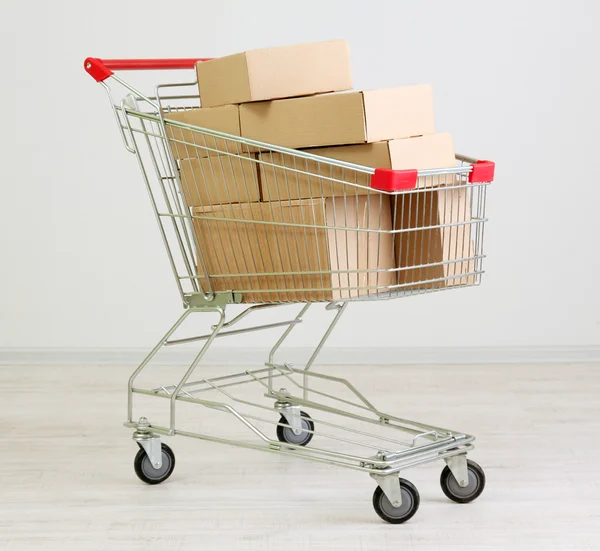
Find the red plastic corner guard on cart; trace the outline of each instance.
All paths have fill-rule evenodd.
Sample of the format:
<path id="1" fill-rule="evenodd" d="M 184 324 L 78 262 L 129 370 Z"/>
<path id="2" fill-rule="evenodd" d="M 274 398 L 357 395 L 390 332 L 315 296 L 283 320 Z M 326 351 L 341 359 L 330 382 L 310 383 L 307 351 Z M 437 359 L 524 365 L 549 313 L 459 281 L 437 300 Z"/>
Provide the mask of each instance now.
<path id="1" fill-rule="evenodd" d="M 468 179 L 470 183 L 485 183 L 494 181 L 495 169 L 495 163 L 491 161 L 485 160 L 479 160 L 472 165 L 472 170 L 469 174 L 469 179 Z"/>
<path id="2" fill-rule="evenodd" d="M 212 58 L 189 58 L 167 59 L 103 59 L 88 57 L 84 62 L 84 68 L 97 82 L 101 82 L 114 74 L 113 71 L 122 70 L 163 70 L 192 69 L 198 61 L 207 61 Z"/>
<path id="3" fill-rule="evenodd" d="M 415 189 L 417 184 L 418 172 L 417 170 L 398 170 L 377 168 L 371 178 L 370 187 L 376 189 L 383 191 L 398 191 Z"/>
<path id="4" fill-rule="evenodd" d="M 370 187 L 374 189 L 391 192 L 396 191 L 411 190 L 416 188 L 418 176 L 418 170 L 413 170 L 376 169 L 371 178 Z M 495 162 L 484 160 L 478 160 L 471 165 L 472 169 L 467 180 L 471 183 L 485 183 L 492 182 L 494 178 L 495 168 Z"/>

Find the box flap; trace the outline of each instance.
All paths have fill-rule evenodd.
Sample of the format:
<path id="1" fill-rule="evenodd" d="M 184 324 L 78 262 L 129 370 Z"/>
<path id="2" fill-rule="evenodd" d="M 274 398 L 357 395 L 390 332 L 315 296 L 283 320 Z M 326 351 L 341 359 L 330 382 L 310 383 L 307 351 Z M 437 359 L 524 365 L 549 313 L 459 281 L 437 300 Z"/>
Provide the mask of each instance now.
<path id="1" fill-rule="evenodd" d="M 373 168 L 392 168 L 391 163 L 388 142 L 378 142 L 374 143 L 349 145 L 336 147 L 312 148 L 304 150 L 309 153 Z"/>
<path id="2" fill-rule="evenodd" d="M 216 138 L 199 131 L 189 130 L 176 127 L 167 123 L 165 124 L 167 136 L 171 139 L 170 144 L 175 159 L 181 159 L 193 157 L 202 157 L 216 154 L 220 151 L 236 151 L 239 145 L 229 140 Z M 181 111 L 165 112 L 164 117 L 166 121 L 170 120 L 227 133 L 236 136 L 240 136 L 239 109 L 237 105 L 230 105 L 211 108 L 199 108 Z"/>
<path id="3" fill-rule="evenodd" d="M 343 196 L 351 197 L 368 193 L 372 175 L 338 167 L 334 167 L 322 162 L 300 159 L 276 153 L 259 153 L 259 160 L 267 164 L 259 164 L 262 200 L 269 201 L 301 198 Z M 379 142 L 374 144 L 366 144 L 306 149 L 308 153 L 370 167 L 389 167 L 391 162 L 387 142 Z M 358 184 L 364 188 L 331 181 L 335 180 Z"/>
<path id="4" fill-rule="evenodd" d="M 240 106 L 240 120 L 242 136 L 248 138 L 292 148 L 313 147 L 359 143 L 364 142 L 366 137 L 364 122 L 362 96 L 360 92 L 347 92 L 349 93 L 327 94 L 306 97 L 245 104 Z"/>
<path id="5" fill-rule="evenodd" d="M 239 110 L 239 106 L 235 105 L 226 105 L 212 108 L 198 108 L 179 111 L 171 111 L 164 112 L 164 118 L 182 123 L 211 129 L 235 135 L 240 137 Z"/>
<path id="6" fill-rule="evenodd" d="M 426 136 L 389 141 L 392 168 L 396 170 L 407 170 L 412 169 L 423 170 L 455 167 L 456 163 L 453 139 L 449 133 L 440 133 Z M 426 177 L 420 176 L 416 186 L 420 188 L 454 184 L 457 180 L 455 175 L 447 174 Z"/>
<path id="7" fill-rule="evenodd" d="M 227 203 L 250 203 L 259 201 L 260 195 L 257 170 L 253 155 L 228 156 L 224 155 L 215 155 L 210 157 L 200 158 L 184 159 L 180 161 L 180 181 L 188 206 L 194 207 Z"/>
<path id="8" fill-rule="evenodd" d="M 246 53 L 241 53 L 197 63 L 196 68 L 200 97 L 202 107 L 211 107 L 229 104 L 234 104 L 252 100 L 248 75 Z"/>
<path id="9" fill-rule="evenodd" d="M 372 90 L 363 92 L 365 115 L 367 127 L 367 141 L 372 142 L 431 134 L 435 133 L 433 101 L 433 95 L 431 87 L 427 85 L 421 85 Z"/>
<path id="10" fill-rule="evenodd" d="M 391 160 L 391 168 L 398 170 L 413 169 L 422 170 L 440 168 L 447 168 L 456 166 L 455 152 L 453 140 L 451 134 L 447 133 L 439 133 L 426 136 L 404 139 L 392 140 L 388 142 L 389 144 Z"/>
<path id="11" fill-rule="evenodd" d="M 344 40 L 329 41 L 255 50 L 246 52 L 250 88 L 252 100 L 256 101 L 307 95 L 352 89 L 352 83 L 348 43 Z"/>

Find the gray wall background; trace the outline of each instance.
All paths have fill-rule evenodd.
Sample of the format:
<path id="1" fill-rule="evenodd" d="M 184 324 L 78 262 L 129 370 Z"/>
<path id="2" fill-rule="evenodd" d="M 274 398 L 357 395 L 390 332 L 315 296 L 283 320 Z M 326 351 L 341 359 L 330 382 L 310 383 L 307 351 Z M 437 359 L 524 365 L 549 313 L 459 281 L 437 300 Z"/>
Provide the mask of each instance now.
<path id="1" fill-rule="evenodd" d="M 180 303 L 134 158 L 123 149 L 104 92 L 81 68 L 85 56 L 113 58 L 219 56 L 254 48 L 346 37 L 351 47 L 355 85 L 359 89 L 426 83 L 434 85 L 438 129 L 452 132 L 459 152 L 497 161 L 497 181 L 488 194 L 490 223 L 486 231 L 487 273 L 481 288 L 429 295 L 397 301 L 352 306 L 330 343 L 340 347 L 600 347 L 600 296 L 598 278 L 600 245 L 598 155 L 600 120 L 598 63 L 600 4 L 593 1 L 383 1 L 234 1 L 106 2 L 4 2 L 1 17 L 7 24 L 2 36 L 3 75 L 0 91 L 3 108 L 0 270 L 0 348 L 136 348 L 150 346 L 180 313 Z M 173 75 L 122 73 L 142 89 L 174 79 Z M 264 348 L 274 337 L 264 334 L 228 342 L 229 346 Z M 325 318 L 315 316 L 317 323 L 292 342 L 300 347 L 316 336 Z"/>

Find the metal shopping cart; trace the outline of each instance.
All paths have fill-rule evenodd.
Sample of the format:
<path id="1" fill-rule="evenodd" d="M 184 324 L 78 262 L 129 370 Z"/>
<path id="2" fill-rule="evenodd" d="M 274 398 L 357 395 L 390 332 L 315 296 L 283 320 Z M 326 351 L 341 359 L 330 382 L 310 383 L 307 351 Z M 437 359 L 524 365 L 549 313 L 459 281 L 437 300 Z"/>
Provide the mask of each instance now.
<path id="1" fill-rule="evenodd" d="M 129 378 L 127 423 L 139 448 L 133 465 L 140 480 L 156 485 L 172 475 L 176 458 L 161 436 L 179 435 L 307 459 L 367 473 L 378 483 L 372 501 L 377 514 L 389 523 L 403 523 L 414 515 L 420 503 L 416 487 L 398 475 L 407 468 L 439 460 L 446 462 L 441 477 L 442 491 L 451 499 L 462 504 L 476 499 L 484 489 L 485 475 L 481 467 L 466 457 L 473 448 L 474 436 L 400 418 L 380 410 L 347 380 L 311 370 L 339 318 L 352 302 L 385 300 L 477 285 L 481 280 L 487 185 L 493 180 L 494 164 L 457 155 L 456 167 L 422 171 L 378 169 L 248 139 L 186 123 L 190 108 L 199 107 L 196 82 L 157 85 L 152 96 L 143 94 L 112 73 L 116 70 L 192 69 L 198 60 L 103 60 L 89 57 L 84 63 L 85 70 L 106 89 L 125 147 L 137 158 L 185 311 Z M 207 378 L 192 377 L 214 339 L 274 328 L 284 329 L 261 368 Z M 314 303 L 322 303 L 333 318 L 308 361 L 301 367 L 274 361 L 277 351 Z M 141 375 L 163 347 L 196 342 L 204 343 L 178 381 L 155 385 L 141 384 Z M 202 412 L 228 416 L 245 435 L 229 439 L 206 430 L 184 430 L 177 414 L 186 403 L 204 406 Z M 175 334 L 194 313 L 211 313 L 218 319 L 206 334 L 175 339 Z M 294 303 L 301 305 L 297 314 L 281 321 L 242 327 L 249 316 L 267 309 L 286 307 Z M 134 417 L 134 402 L 148 397 L 159 398 L 165 406 L 165 423 L 150 423 L 146 417 Z M 226 315 L 227 306 L 249 304 L 230 320 Z M 120 88 L 124 98 L 115 103 L 109 83 Z"/>

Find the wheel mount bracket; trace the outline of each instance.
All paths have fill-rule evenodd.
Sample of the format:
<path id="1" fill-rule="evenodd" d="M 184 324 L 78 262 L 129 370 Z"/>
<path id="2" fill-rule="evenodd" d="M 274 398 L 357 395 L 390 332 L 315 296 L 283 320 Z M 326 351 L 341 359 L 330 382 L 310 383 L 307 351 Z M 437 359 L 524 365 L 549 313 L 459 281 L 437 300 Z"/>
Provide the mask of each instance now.
<path id="1" fill-rule="evenodd" d="M 303 431 L 302 419 L 300 406 L 295 406 L 285 402 L 277 401 L 274 408 L 284 417 L 287 423 L 293 431 L 295 435 L 300 435 Z"/>
<path id="2" fill-rule="evenodd" d="M 466 453 L 465 453 L 445 458 L 445 461 L 450 470 L 460 487 L 464 487 L 468 486 L 469 481 L 467 463 L 467 457 Z"/>
<path id="3" fill-rule="evenodd" d="M 376 482 L 390 502 L 393 507 L 400 507 L 402 504 L 402 498 L 398 472 L 391 474 L 382 474 L 370 473 L 370 475 Z"/>
<path id="4" fill-rule="evenodd" d="M 133 438 L 141 447 L 146 453 L 152 465 L 156 469 L 160 469 L 162 466 L 162 444 L 160 435 L 151 432 L 151 427 L 146 418 L 141 418 L 137 425 L 135 432 L 134 430 Z"/>

